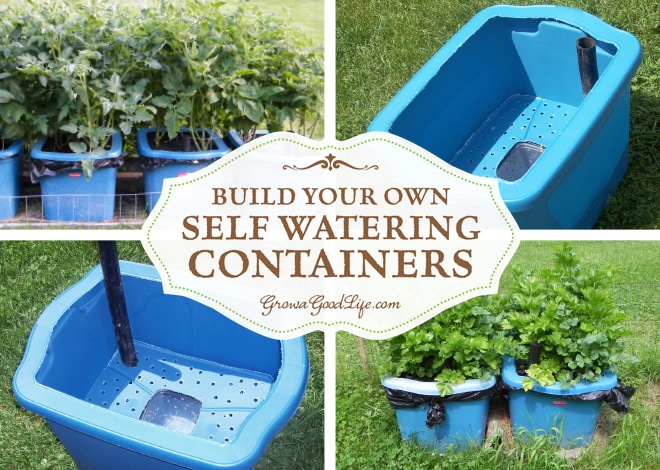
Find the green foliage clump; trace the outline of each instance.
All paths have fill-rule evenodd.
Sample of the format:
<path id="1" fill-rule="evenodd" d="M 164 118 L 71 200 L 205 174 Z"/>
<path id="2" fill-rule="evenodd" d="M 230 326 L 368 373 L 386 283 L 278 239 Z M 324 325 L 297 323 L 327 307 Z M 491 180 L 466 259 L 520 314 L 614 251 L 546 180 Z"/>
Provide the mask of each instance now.
<path id="1" fill-rule="evenodd" d="M 530 342 L 535 341 L 541 345 L 540 362 L 531 366 L 526 370 L 527 376 L 523 383 L 524 389 L 530 389 L 536 384 L 551 385 L 558 381 L 566 388 L 574 385 L 583 380 L 594 382 L 600 379 L 605 371 L 614 369 L 617 362 L 624 357 L 623 348 L 619 340 L 628 333 L 624 323 L 626 315 L 616 307 L 611 290 L 613 271 L 606 269 L 584 269 L 569 243 L 565 243 L 556 250 L 553 268 L 534 272 L 516 272 L 512 291 L 505 299 L 507 309 L 504 328 L 510 331 L 517 341 L 514 355 L 517 359 L 528 360 Z"/>
<path id="2" fill-rule="evenodd" d="M 1 9 L 0 35 L 0 128 L 4 139 L 26 138 L 28 144 L 40 136 L 49 136 L 58 150 L 83 154 L 104 155 L 111 136 L 119 131 L 128 137 L 136 127 L 154 127 L 173 139 L 182 127 L 191 128 L 196 149 L 207 149 L 210 143 L 208 130 L 219 133 L 235 128 L 245 135 L 264 124 L 270 130 L 281 130 L 285 124 L 295 121 L 302 127 L 320 120 L 323 88 L 322 52 L 308 46 L 308 40 L 278 19 L 242 4 L 231 11 L 222 8 L 226 2 L 211 0 L 160 1 L 144 9 L 107 2 L 79 0 L 27 0 Z"/>
<path id="3" fill-rule="evenodd" d="M 390 361 L 386 364 L 386 371 L 395 376 L 409 375 L 415 378 L 437 381 L 441 396 L 452 393 L 452 384 L 459 384 L 468 379 L 486 379 L 499 374 L 502 356 L 510 352 L 513 343 L 502 327 L 504 320 L 504 314 L 499 307 L 499 298 L 490 296 L 474 298 L 450 308 L 421 325 L 385 342 Z"/>

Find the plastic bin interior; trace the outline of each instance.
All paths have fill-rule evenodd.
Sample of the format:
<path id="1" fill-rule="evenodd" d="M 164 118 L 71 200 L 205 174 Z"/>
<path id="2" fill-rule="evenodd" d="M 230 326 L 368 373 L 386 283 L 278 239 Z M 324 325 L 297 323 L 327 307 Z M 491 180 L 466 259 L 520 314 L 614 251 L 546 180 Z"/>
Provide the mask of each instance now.
<path id="1" fill-rule="evenodd" d="M 511 423 L 516 439 L 524 441 L 537 434 L 549 434 L 559 439 L 559 445 L 567 448 L 585 446 L 591 442 L 594 434 L 602 405 L 602 400 L 585 401 L 572 399 L 569 396 L 596 391 L 609 390 L 617 385 L 617 376 L 608 371 L 601 380 L 592 383 L 584 381 L 573 387 L 562 389 L 559 383 L 549 386 L 537 385 L 530 391 L 521 390 L 524 377 L 517 374 L 513 357 L 507 357 L 503 362 L 502 379 L 507 385 L 519 389 L 508 391 Z"/>
<path id="2" fill-rule="evenodd" d="M 100 265 L 53 301 L 41 315 L 31 334 L 23 360 L 14 377 L 14 394 L 21 405 L 45 418 L 80 468 L 250 468 L 257 462 L 268 443 L 295 413 L 306 388 L 309 368 L 304 338 L 280 341 L 261 336 L 235 323 L 216 311 L 184 297 L 164 295 L 155 267 L 121 262 L 122 279 L 138 361 L 137 367 L 127 367 L 120 361 L 106 298 Z"/>
<path id="3" fill-rule="evenodd" d="M 502 198 L 521 228 L 591 228 L 627 169 L 630 81 L 641 61 L 641 48 L 635 36 L 611 26 L 590 14 L 572 8 L 557 6 L 494 6 L 481 11 L 450 39 L 391 100 L 369 126 L 369 131 L 384 131 L 398 135 L 430 151 L 456 168 L 478 176 L 498 178 Z M 585 98 L 583 94 L 575 42 L 584 35 L 595 38 L 599 79 Z M 516 160 L 523 165 L 516 169 Z"/>
<path id="4" fill-rule="evenodd" d="M 401 435 L 404 440 L 413 441 L 425 447 L 442 451 L 451 447 L 458 450 L 475 444 L 481 445 L 485 435 L 490 402 L 490 397 L 471 400 L 457 401 L 444 401 L 446 417 L 444 422 L 429 429 L 426 425 L 427 413 L 429 406 L 427 402 L 413 408 L 400 408 L 395 411 Z M 438 396 L 439 393 L 435 382 L 423 382 L 406 379 L 388 377 L 382 380 L 383 386 L 393 389 L 406 391 L 422 395 Z M 490 380 L 485 381 L 475 380 L 469 380 L 462 384 L 453 387 L 453 394 L 485 390 L 494 386 L 496 382 L 494 377 Z"/>
<path id="5" fill-rule="evenodd" d="M 0 151 L 0 220 L 9 219 L 15 217 L 18 210 L 19 200 L 18 196 L 21 194 L 21 186 L 20 182 L 22 165 L 23 149 L 23 140 L 21 139 L 11 143 L 11 145 L 5 149 Z"/>

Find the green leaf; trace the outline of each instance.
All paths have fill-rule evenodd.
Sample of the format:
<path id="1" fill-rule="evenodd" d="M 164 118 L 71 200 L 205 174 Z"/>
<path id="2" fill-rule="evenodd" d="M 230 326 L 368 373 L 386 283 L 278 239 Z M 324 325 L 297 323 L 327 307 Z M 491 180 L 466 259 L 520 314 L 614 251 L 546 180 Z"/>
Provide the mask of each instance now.
<path id="1" fill-rule="evenodd" d="M 86 153 L 88 152 L 88 148 L 86 144 L 82 142 L 69 142 L 69 146 L 71 150 L 75 153 L 80 154 Z"/>
<path id="2" fill-rule="evenodd" d="M 0 89 L 0 103 L 7 103 L 14 100 L 15 99 L 14 95 L 10 92 L 9 91 Z"/>

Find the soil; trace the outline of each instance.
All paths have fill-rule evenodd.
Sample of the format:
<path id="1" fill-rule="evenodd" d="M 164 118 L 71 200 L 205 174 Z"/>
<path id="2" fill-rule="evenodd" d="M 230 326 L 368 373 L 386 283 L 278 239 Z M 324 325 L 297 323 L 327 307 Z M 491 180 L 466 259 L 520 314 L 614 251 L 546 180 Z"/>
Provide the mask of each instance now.
<path id="1" fill-rule="evenodd" d="M 192 141 L 191 136 L 189 131 L 182 131 L 173 139 L 167 139 L 166 137 L 160 141 L 158 145 L 154 144 L 155 136 L 155 132 L 149 132 L 147 135 L 147 140 L 151 148 L 155 150 L 165 151 L 186 152 L 198 150 Z M 211 150 L 217 149 L 213 142 L 211 142 Z"/>

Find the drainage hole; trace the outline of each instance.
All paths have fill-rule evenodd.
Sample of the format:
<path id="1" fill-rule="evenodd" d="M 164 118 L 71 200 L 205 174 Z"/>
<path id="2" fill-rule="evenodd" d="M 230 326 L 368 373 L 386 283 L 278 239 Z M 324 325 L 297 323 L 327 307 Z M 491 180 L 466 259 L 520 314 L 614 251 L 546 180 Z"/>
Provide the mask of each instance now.
<path id="1" fill-rule="evenodd" d="M 106 406 L 107 408 L 108 403 L 107 402 L 103 402 L 103 406 Z"/>
<path id="2" fill-rule="evenodd" d="M 227 403 L 231 403 L 231 400 L 229 399 L 228 398 Z"/>
<path id="3" fill-rule="evenodd" d="M 258 403 L 258 399 L 256 397 L 253 401 L 256 403 L 257 401 Z"/>
<path id="4" fill-rule="evenodd" d="M 135 393 L 138 394 L 141 392 L 138 390 L 136 390 Z"/>
<path id="5" fill-rule="evenodd" d="M 103 381 L 102 385 L 107 385 L 107 381 Z"/>
<path id="6" fill-rule="evenodd" d="M 218 398 L 218 397 L 216 394 L 213 398 L 217 400 Z"/>
<path id="7" fill-rule="evenodd" d="M 557 108 L 561 108 L 562 106 L 563 105 L 559 104 L 558 103 Z"/>
<path id="8" fill-rule="evenodd" d="M 115 391 L 118 392 L 121 390 L 119 388 L 115 388 Z"/>
<path id="9" fill-rule="evenodd" d="M 200 384 L 200 383 L 199 379 L 197 382 L 196 380 L 196 384 Z"/>
<path id="10" fill-rule="evenodd" d="M 89 400 L 87 401 L 92 402 L 92 398 L 91 397 L 87 399 Z"/>
<path id="11" fill-rule="evenodd" d="M 125 402 L 128 403 L 129 401 L 129 399 L 125 399 Z"/>
<path id="12" fill-rule="evenodd" d="M 197 373 L 201 374 L 204 372 L 201 370 Z"/>
<path id="13" fill-rule="evenodd" d="M 181 380 L 180 379 L 179 384 L 183 384 L 183 381 Z"/>
<path id="14" fill-rule="evenodd" d="M 234 427 L 230 427 L 230 429 L 229 427 L 230 431 L 234 431 Z"/>
<path id="15" fill-rule="evenodd" d="M 217 384 L 215 382 L 211 382 L 211 386 L 215 386 Z"/>
<path id="16" fill-rule="evenodd" d="M 233 383 L 231 382 L 230 381 L 229 386 L 233 386 Z"/>
<path id="17" fill-rule="evenodd" d="M 538 138 L 540 139 L 544 136 L 541 135 L 539 135 Z"/>
<path id="18" fill-rule="evenodd" d="M 149 359 L 149 357 L 145 357 L 145 361 L 148 361 Z"/>
<path id="19" fill-rule="evenodd" d="M 151 371 L 152 370 L 155 368 L 152 364 L 152 366 L 150 366 Z"/>
<path id="20" fill-rule="evenodd" d="M 215 416 L 216 413 L 215 412 L 211 412 L 211 416 Z"/>
<path id="21" fill-rule="evenodd" d="M 258 386 L 258 382 L 256 382 L 255 381 L 254 386 Z"/>
<path id="22" fill-rule="evenodd" d="M 190 369 L 192 372 L 193 368 L 194 367 L 189 367 L 189 371 Z"/>
<path id="23" fill-rule="evenodd" d="M 115 405 L 118 406 L 121 404 L 118 402 L 116 402 Z"/>
<path id="24" fill-rule="evenodd" d="M 229 442 L 229 439 L 227 438 L 224 439 L 225 442 Z"/>
<path id="25" fill-rule="evenodd" d="M 166 368 L 164 368 L 160 370 L 163 372 L 166 372 Z"/>
<path id="26" fill-rule="evenodd" d="M 105 391 L 103 390 L 99 393 L 102 395 L 106 394 L 105 393 Z"/>
<path id="27" fill-rule="evenodd" d="M 243 392 L 241 389 L 240 394 L 244 394 L 244 390 Z"/>

